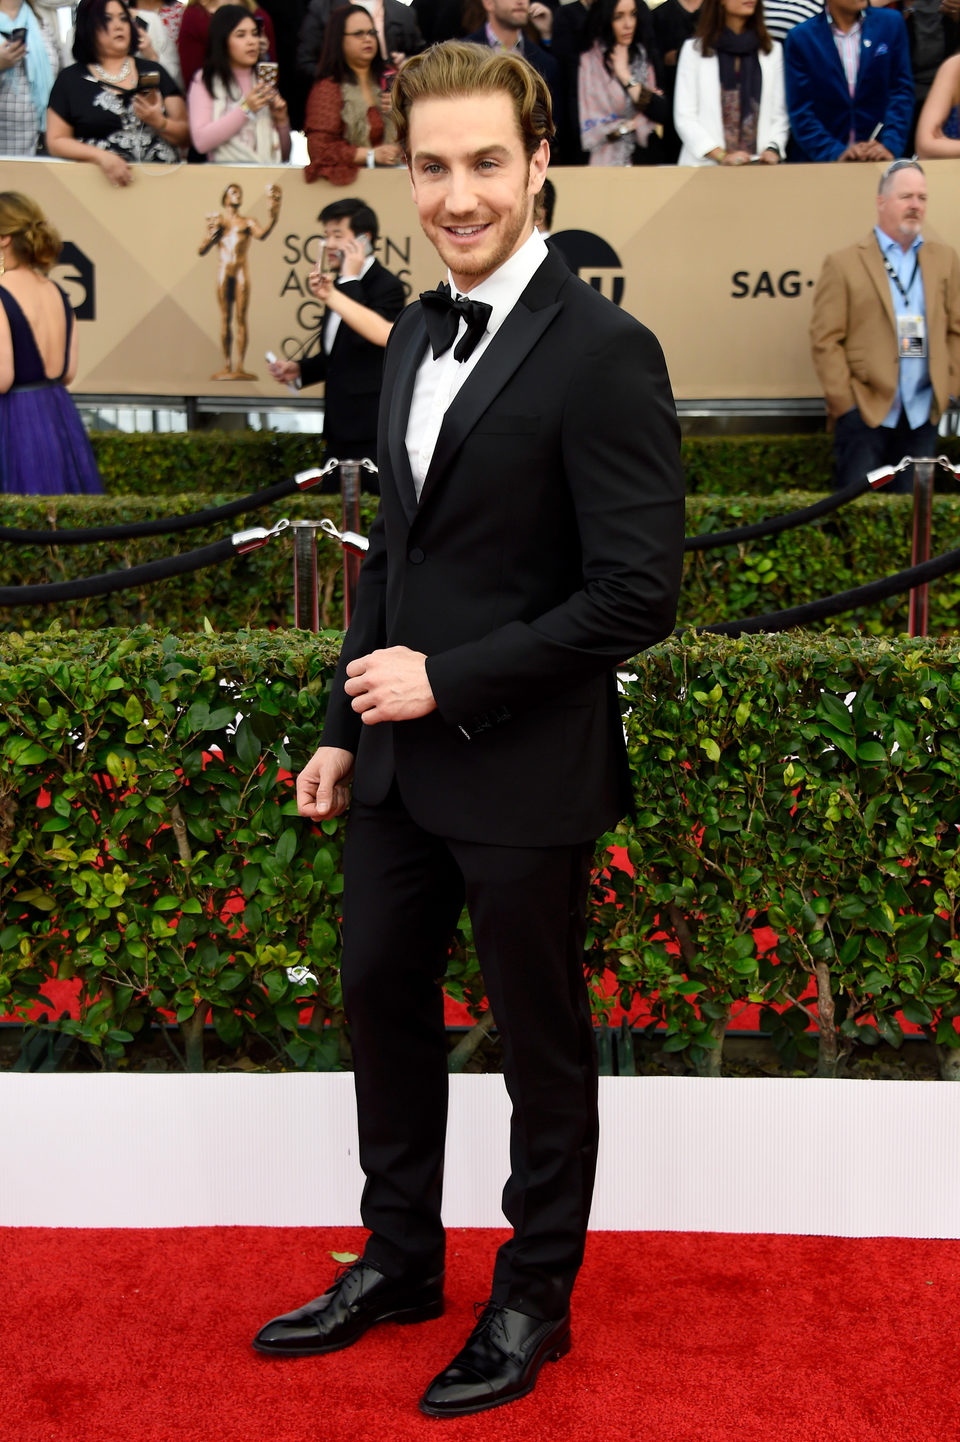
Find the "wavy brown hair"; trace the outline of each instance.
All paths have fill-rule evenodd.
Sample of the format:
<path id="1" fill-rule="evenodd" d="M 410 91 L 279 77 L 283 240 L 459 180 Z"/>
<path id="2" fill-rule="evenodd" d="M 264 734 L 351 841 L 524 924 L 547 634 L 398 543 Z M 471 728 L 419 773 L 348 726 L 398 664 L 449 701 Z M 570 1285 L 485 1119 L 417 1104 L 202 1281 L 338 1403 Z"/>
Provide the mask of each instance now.
<path id="1" fill-rule="evenodd" d="M 718 39 L 725 26 L 725 10 L 722 0 L 702 0 L 695 37 L 700 43 L 701 53 L 708 57 L 715 53 Z M 760 49 L 767 55 L 772 51 L 773 41 L 765 25 L 762 0 L 757 0 L 756 8 L 753 15 L 746 20 L 745 29 L 757 31 Z"/>
<path id="2" fill-rule="evenodd" d="M 469 95 L 503 92 L 509 95 L 513 103 L 519 131 L 528 157 L 532 157 L 543 140 L 552 141 L 555 132 L 549 89 L 540 74 L 519 55 L 468 42 L 449 41 L 435 45 L 403 62 L 392 90 L 392 114 L 399 143 L 406 154 L 408 141 L 410 111 L 417 100 L 429 98 L 454 98 Z"/>
<path id="3" fill-rule="evenodd" d="M 37 202 L 19 191 L 0 192 L 0 235 L 10 236 L 12 249 L 18 261 L 46 274 L 57 259 L 62 249 L 60 234 L 51 226 Z"/>

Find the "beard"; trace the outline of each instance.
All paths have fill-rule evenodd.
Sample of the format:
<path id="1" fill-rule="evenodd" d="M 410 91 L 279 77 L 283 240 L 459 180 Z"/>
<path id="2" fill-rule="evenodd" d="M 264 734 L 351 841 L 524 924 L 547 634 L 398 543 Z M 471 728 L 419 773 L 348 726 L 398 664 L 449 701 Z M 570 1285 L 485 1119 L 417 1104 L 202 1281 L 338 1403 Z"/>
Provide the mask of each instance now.
<path id="1" fill-rule="evenodd" d="M 523 204 L 513 211 L 495 218 L 491 223 L 495 228 L 482 244 L 465 253 L 449 242 L 441 225 L 433 223 L 427 233 L 442 260 L 454 275 L 472 278 L 486 278 L 501 266 L 514 252 L 530 221 L 532 208 L 527 196 Z M 459 221 L 461 226 L 471 222 Z"/>

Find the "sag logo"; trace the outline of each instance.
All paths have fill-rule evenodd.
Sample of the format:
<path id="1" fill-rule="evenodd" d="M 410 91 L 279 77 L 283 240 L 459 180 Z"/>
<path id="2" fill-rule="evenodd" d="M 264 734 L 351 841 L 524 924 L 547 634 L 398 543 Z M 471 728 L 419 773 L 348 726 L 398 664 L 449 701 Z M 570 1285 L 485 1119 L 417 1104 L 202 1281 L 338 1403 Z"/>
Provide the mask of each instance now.
<path id="1" fill-rule="evenodd" d="M 561 253 L 572 271 L 618 306 L 622 303 L 625 286 L 625 281 L 622 264 L 617 254 L 607 241 L 592 233 L 581 230 L 567 230 L 551 235 L 551 241 Z"/>
<path id="2" fill-rule="evenodd" d="M 59 258 L 51 273 L 66 292 L 77 321 L 95 320 L 95 265 L 75 243 L 67 240 L 63 245 Z"/>

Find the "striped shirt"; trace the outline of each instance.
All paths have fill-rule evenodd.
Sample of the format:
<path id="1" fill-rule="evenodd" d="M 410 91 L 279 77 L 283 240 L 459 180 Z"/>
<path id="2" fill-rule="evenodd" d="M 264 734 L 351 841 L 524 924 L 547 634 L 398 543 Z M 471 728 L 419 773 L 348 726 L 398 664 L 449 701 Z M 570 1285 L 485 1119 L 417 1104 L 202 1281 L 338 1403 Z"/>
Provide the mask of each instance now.
<path id="1" fill-rule="evenodd" d="M 787 33 L 800 23 L 821 13 L 823 6 L 822 0 L 765 0 L 763 7 L 763 17 L 770 37 L 782 43 Z"/>
<path id="2" fill-rule="evenodd" d="M 863 25 L 862 18 L 858 18 L 848 31 L 841 30 L 830 17 L 829 21 L 830 27 L 847 81 L 850 97 L 854 97 L 859 69 L 860 47 Z"/>

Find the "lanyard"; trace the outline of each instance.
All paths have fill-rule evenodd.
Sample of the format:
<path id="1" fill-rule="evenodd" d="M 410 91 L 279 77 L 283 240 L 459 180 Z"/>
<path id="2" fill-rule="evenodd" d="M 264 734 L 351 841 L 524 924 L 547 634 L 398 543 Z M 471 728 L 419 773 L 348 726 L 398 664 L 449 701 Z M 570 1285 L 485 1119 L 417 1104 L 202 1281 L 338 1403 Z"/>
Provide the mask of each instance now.
<path id="1" fill-rule="evenodd" d="M 887 256 L 881 248 L 881 257 L 886 271 L 897 287 L 905 304 L 910 304 L 909 296 L 917 277 L 919 266 L 919 254 L 916 255 L 914 267 L 912 274 L 905 289 L 902 283 L 900 277 L 891 264 Z"/>

